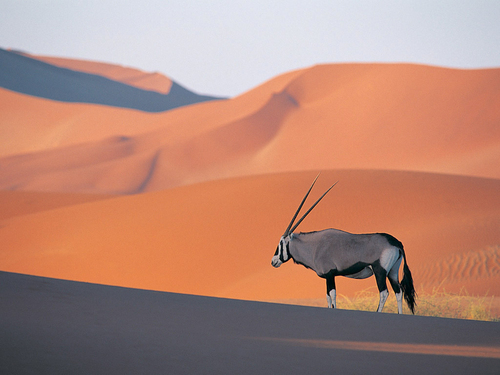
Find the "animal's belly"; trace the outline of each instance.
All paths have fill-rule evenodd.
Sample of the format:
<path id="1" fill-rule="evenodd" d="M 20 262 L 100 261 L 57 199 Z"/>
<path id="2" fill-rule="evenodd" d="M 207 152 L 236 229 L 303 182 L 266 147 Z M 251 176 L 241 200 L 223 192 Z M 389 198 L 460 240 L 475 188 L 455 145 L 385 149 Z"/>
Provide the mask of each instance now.
<path id="1" fill-rule="evenodd" d="M 361 271 L 351 274 L 346 274 L 343 276 L 356 279 L 364 279 L 369 277 L 373 275 L 373 271 L 372 271 L 371 267 L 366 267 L 361 270 Z"/>

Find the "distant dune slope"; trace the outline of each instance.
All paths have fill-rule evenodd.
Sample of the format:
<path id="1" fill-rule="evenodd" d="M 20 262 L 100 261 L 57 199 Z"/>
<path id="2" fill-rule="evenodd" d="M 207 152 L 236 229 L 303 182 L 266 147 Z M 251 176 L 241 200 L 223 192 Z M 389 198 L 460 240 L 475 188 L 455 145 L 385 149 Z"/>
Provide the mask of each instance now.
<path id="1" fill-rule="evenodd" d="M 55 116 L 55 121 L 44 122 L 42 114 L 48 107 L 37 98 L 33 98 L 33 112 L 24 105 L 14 105 L 28 99 L 0 91 L 14 109 L 1 112 L 16 144 L 4 144 L 2 155 L 11 157 L 0 159 L 3 173 L 0 177 L 0 189 L 8 189 L 94 193 L 135 193 L 159 190 L 214 179 L 266 173 L 338 168 L 412 170 L 500 178 L 500 69 L 462 70 L 405 64 L 338 64 L 316 66 L 282 75 L 238 97 L 229 100 L 206 102 L 158 114 L 138 113 L 123 110 L 92 106 L 68 109 L 71 104 L 59 103 L 61 112 L 54 103 L 47 116 L 54 112 L 67 114 Z M 16 126 L 22 118 L 26 127 L 39 129 L 31 145 Z M 30 155 L 11 156 L 25 151 Z M 83 155 L 78 159 L 68 155 Z"/>
<path id="2" fill-rule="evenodd" d="M 287 263 L 279 269 L 271 268 L 270 261 L 280 237 L 316 172 L 300 172 L 221 180 L 161 191 L 78 204 L 5 219 L 0 222 L 0 270 L 107 284 L 213 296 L 261 300 L 315 298 L 323 298 L 325 291 L 324 281 L 302 266 Z M 341 181 L 300 226 L 297 231 L 308 231 L 334 227 L 355 233 L 388 232 L 403 242 L 417 288 L 445 287 L 448 292 L 457 292 L 464 288 L 470 293 L 500 295 L 500 275 L 498 271 L 500 212 L 500 180 L 409 172 L 331 170 L 322 174 L 310 198 L 311 203 L 335 180 Z M 352 296 L 357 291 L 376 286 L 374 279 L 354 280 L 338 278 L 338 293 Z M 472 256 L 486 259 L 487 266 L 469 264 Z"/>
<path id="3" fill-rule="evenodd" d="M 173 83 L 171 79 L 157 72 L 151 73 L 146 72 L 136 69 L 107 63 L 73 59 L 63 58 L 48 56 L 42 56 L 20 53 L 26 56 L 32 58 L 60 67 L 83 72 L 99 75 L 145 90 L 154 91 L 164 94 L 168 94 Z"/>
<path id="4" fill-rule="evenodd" d="M 159 112 L 182 106 L 209 100 L 213 100 L 217 98 L 195 94 L 172 81 L 168 94 L 161 94 L 154 91 L 144 90 L 102 76 L 59 67 L 16 53 L 0 49 L 0 87 L 21 93 L 53 100 L 69 102 L 89 103 L 135 109 L 150 112 Z"/>

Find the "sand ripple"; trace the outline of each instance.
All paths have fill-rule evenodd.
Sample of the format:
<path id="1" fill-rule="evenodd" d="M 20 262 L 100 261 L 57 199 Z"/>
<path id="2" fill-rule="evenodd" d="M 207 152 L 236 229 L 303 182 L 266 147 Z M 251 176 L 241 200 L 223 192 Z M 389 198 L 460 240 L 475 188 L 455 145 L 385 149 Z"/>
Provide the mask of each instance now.
<path id="1" fill-rule="evenodd" d="M 500 276 L 500 246 L 496 245 L 477 250 L 468 251 L 463 253 L 453 254 L 436 262 L 423 264 L 415 267 L 415 272 L 423 285 L 429 284 L 438 285 L 442 283 L 452 283 L 465 282 L 473 280 L 488 279 Z"/>

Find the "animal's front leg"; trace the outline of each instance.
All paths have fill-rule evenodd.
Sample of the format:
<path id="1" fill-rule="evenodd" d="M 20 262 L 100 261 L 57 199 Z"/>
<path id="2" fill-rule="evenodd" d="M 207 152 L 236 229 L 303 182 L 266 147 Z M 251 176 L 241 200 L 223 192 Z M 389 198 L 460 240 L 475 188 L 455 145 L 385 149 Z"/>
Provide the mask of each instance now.
<path id="1" fill-rule="evenodd" d="M 372 265 L 372 269 L 374 273 L 376 279 L 377 285 L 380 295 L 379 304 L 377 312 L 382 312 L 384 306 L 389 294 L 387 287 L 386 279 L 387 275 L 387 271 L 379 264 L 376 263 Z"/>
<path id="2" fill-rule="evenodd" d="M 336 308 L 336 297 L 335 280 L 333 275 L 329 273 L 326 277 L 327 291 L 327 302 L 328 308 Z"/>
<path id="3" fill-rule="evenodd" d="M 383 308 L 388 297 L 389 293 L 387 289 L 386 289 L 380 292 L 380 294 L 379 305 L 377 311 L 378 312 L 382 312 Z"/>
<path id="4" fill-rule="evenodd" d="M 403 314 L 402 304 L 402 300 L 403 296 L 402 297 L 402 292 L 398 292 L 400 293 L 396 293 L 396 297 L 398 310 L 398 314 Z"/>

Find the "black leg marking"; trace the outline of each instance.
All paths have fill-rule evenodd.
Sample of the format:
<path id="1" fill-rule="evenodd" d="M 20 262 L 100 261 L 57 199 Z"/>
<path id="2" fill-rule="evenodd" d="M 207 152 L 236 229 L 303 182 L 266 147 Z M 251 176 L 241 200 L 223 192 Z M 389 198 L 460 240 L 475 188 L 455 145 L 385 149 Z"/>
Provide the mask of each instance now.
<path id="1" fill-rule="evenodd" d="M 326 276 L 327 296 L 328 295 L 332 289 L 336 289 L 335 282 L 335 278 L 333 274 L 334 273 L 328 273 Z"/>
<path id="2" fill-rule="evenodd" d="M 335 271 L 331 271 L 323 277 L 326 279 L 327 295 L 327 300 L 328 308 L 335 308 L 336 306 L 336 300 L 335 279 Z"/>
<path id="3" fill-rule="evenodd" d="M 382 267 L 378 261 L 373 264 L 372 265 L 372 269 L 374 273 L 376 279 L 377 285 L 379 292 L 381 292 L 385 290 L 387 290 L 387 282 L 386 284 L 387 271 Z"/>
<path id="4" fill-rule="evenodd" d="M 401 290 L 400 285 L 398 280 L 394 280 L 390 277 L 388 277 L 389 280 L 392 287 L 392 288 L 397 295 L 398 292 L 399 294 Z"/>
<path id="5" fill-rule="evenodd" d="M 380 293 L 379 305 L 377 309 L 378 312 L 382 312 L 384 306 L 388 296 L 387 284 L 386 280 L 387 276 L 387 271 L 380 265 L 379 261 L 378 261 L 371 265 L 376 279 L 378 288 Z"/>

